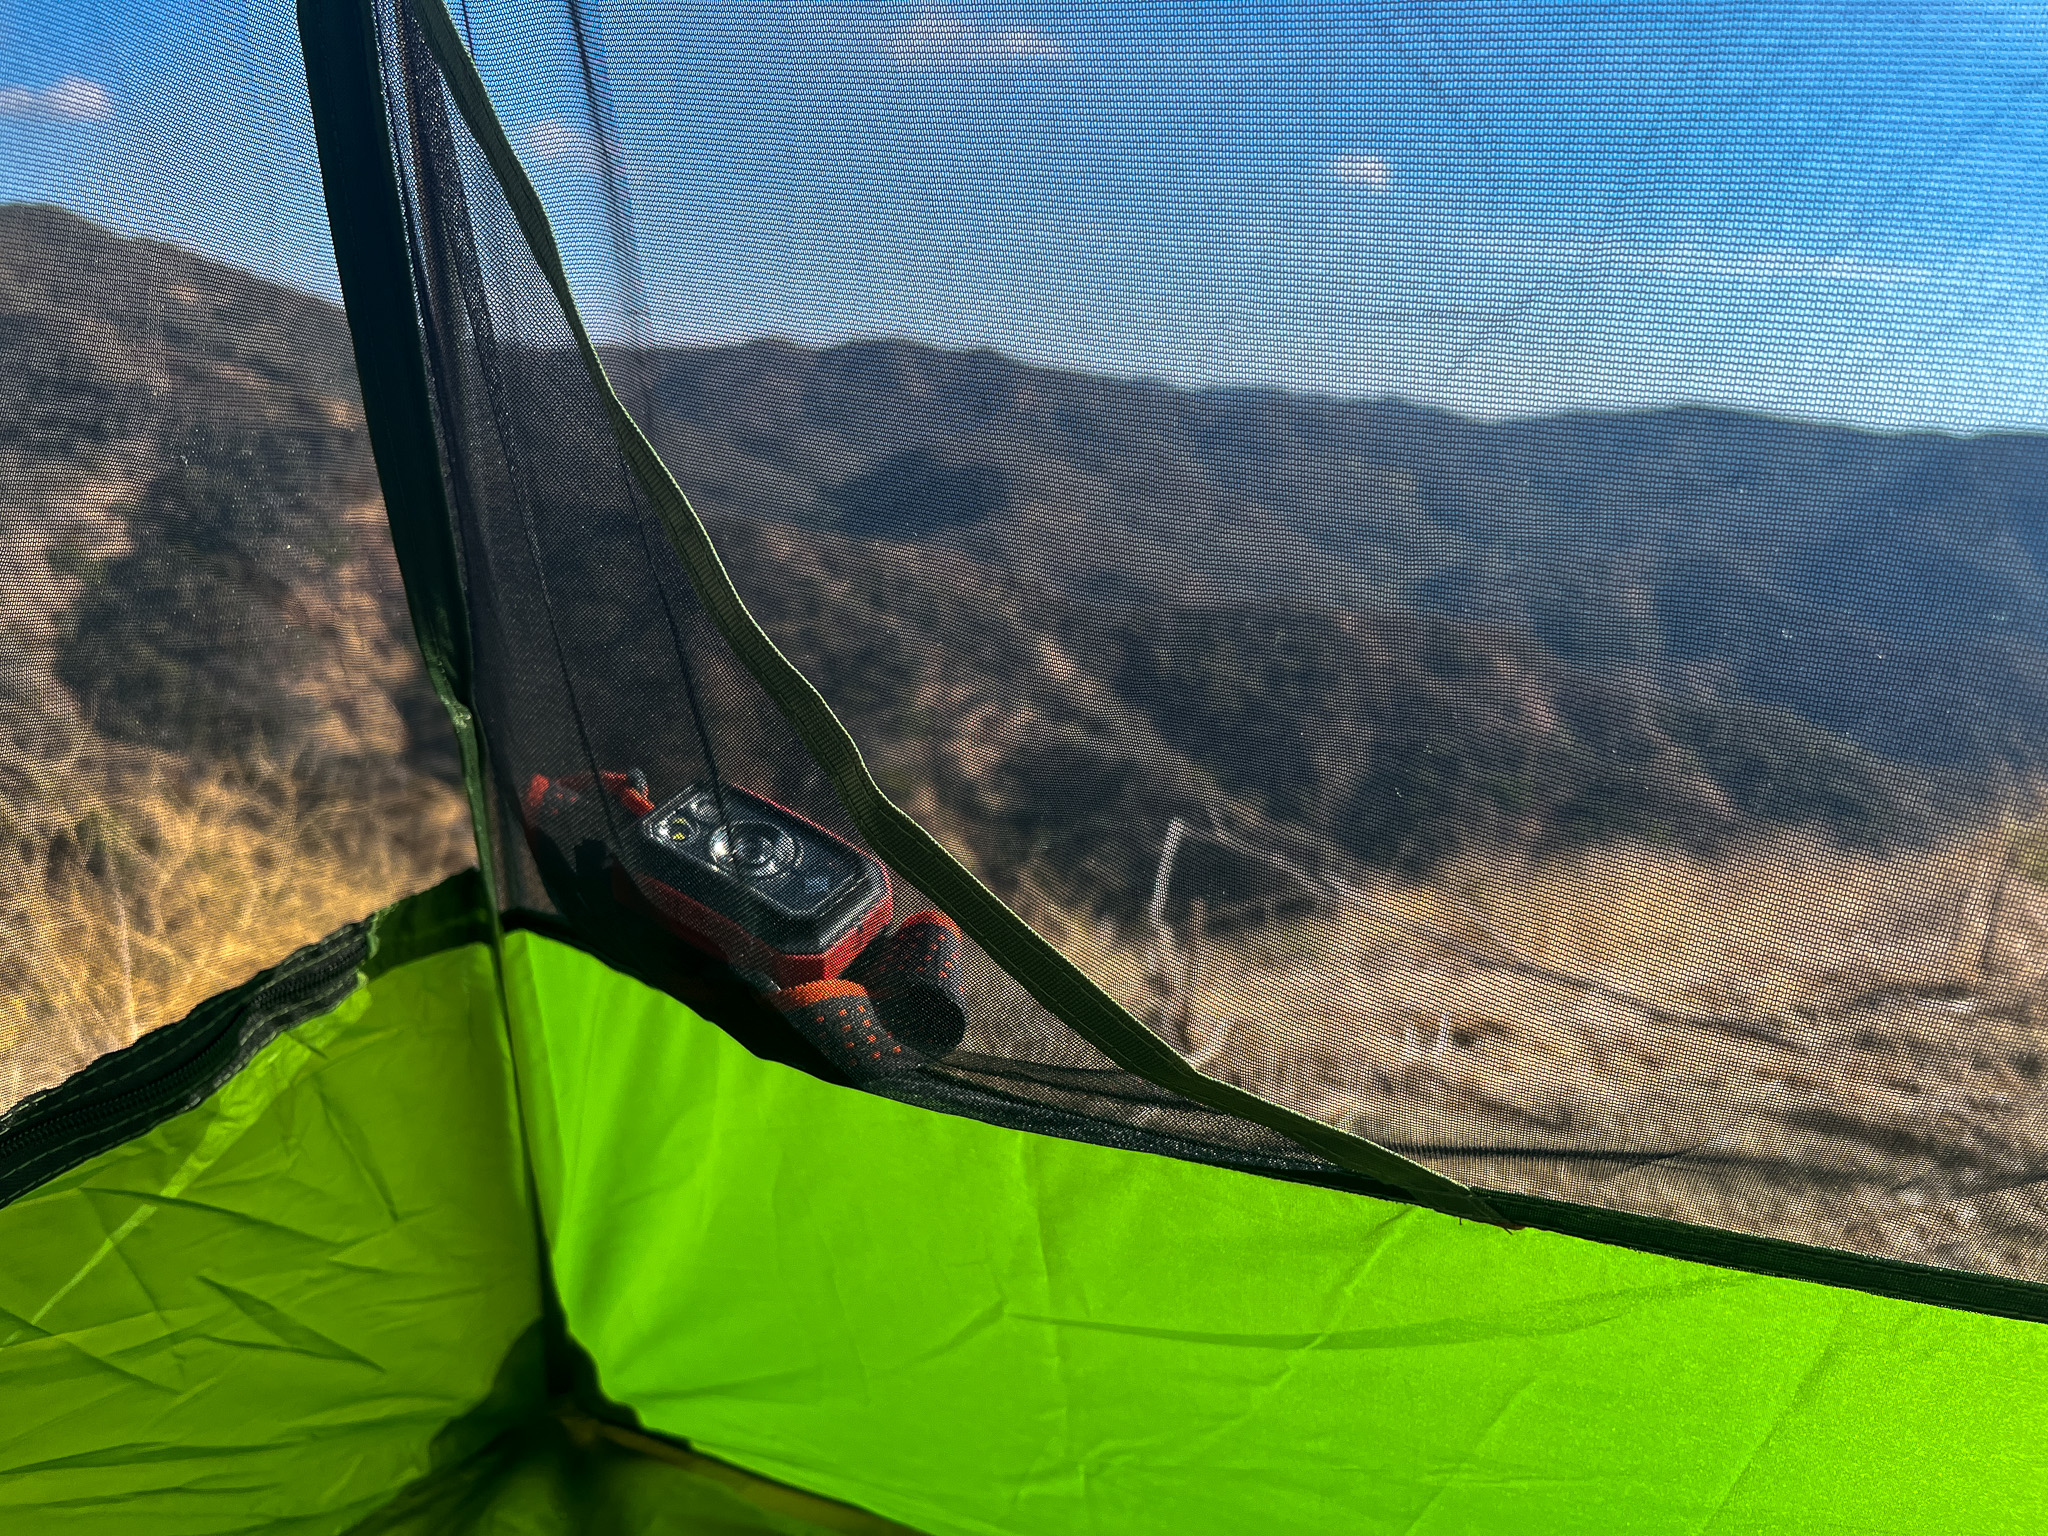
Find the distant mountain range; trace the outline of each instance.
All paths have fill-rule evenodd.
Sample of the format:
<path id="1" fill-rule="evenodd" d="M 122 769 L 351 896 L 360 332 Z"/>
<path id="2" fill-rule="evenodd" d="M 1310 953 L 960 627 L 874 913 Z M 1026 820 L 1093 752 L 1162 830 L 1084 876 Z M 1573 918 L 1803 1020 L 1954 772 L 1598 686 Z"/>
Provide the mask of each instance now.
<path id="1" fill-rule="evenodd" d="M 1763 824 L 1810 826 L 1864 845 L 1921 836 L 1949 812 L 1981 809 L 2048 758 L 2048 437 L 1873 434 L 1694 409 L 1486 425 L 1398 403 L 1335 402 L 1260 391 L 1186 391 L 886 340 L 815 349 L 764 342 L 614 357 L 622 387 L 706 518 L 761 621 L 845 714 L 886 784 L 1001 887 L 1039 880 L 1082 902 L 1128 910 L 1141 895 L 1167 819 L 1218 804 L 1363 862 L 1426 865 L 1460 848 L 1638 838 L 1713 849 Z M 447 776 L 453 755 L 415 660 L 376 500 L 343 318 L 333 307 L 167 246 L 117 237 L 67 213 L 0 207 L 0 562 L 8 649 L 115 737 L 204 755 L 245 749 L 395 753 Z M 650 706 L 594 676 L 590 693 L 626 740 Z M 562 602 L 599 630 L 614 595 L 566 573 Z M 605 495 L 598 476 L 557 494 Z"/>
<path id="2" fill-rule="evenodd" d="M 1261 391 L 1192 392 L 1025 366 L 990 352 L 946 353 L 900 341 L 859 342 L 818 352 L 775 342 L 662 355 L 648 367 L 656 437 L 701 503 L 853 534 L 934 542 L 1075 596 L 1116 600 L 1299 600 L 1375 613 L 1422 612 L 1531 636 L 1562 661 L 1639 670 L 1661 687 L 1787 707 L 1888 757 L 1925 764 L 2033 763 L 2048 744 L 2048 436 L 1881 434 L 1692 408 L 1489 424 L 1395 402 L 1340 402 Z"/>

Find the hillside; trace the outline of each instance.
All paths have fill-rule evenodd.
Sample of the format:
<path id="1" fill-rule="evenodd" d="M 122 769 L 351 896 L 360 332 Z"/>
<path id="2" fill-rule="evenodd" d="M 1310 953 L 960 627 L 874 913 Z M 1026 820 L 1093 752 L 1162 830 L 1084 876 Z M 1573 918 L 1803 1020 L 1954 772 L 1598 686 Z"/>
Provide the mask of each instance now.
<path id="1" fill-rule="evenodd" d="M 1048 881 L 1065 901 L 1129 915 L 1169 820 L 1223 801 L 1364 863 L 1423 870 L 1470 847 L 1541 849 L 1623 838 L 1713 853 L 1756 825 L 1811 826 L 1852 847 L 1928 837 L 1935 806 L 1986 806 L 1989 769 L 2031 770 L 2048 724 L 2034 481 L 2043 440 L 1877 436 L 1693 410 L 1488 426 L 1393 403 L 1337 403 L 1261 392 L 1187 392 L 885 341 L 814 351 L 767 342 L 626 359 L 658 441 L 713 527 L 757 614 L 846 714 L 879 770 L 1000 888 Z M 0 508 L 11 644 L 110 740 L 212 760 L 262 750 L 313 765 L 382 762 L 452 781 L 448 735 L 412 656 L 338 311 L 172 247 L 114 237 L 67 213 L 0 209 L 0 356 L 19 408 L 0 434 L 14 489 Z M 562 574 L 572 626 L 606 632 L 606 585 Z M 602 714 L 644 720 L 644 705 L 590 678 Z"/>
<path id="2" fill-rule="evenodd" d="M 2048 1206 L 2028 1172 L 2045 1152 L 2032 1112 L 2048 1053 L 2048 825 L 2038 793 L 2048 719 L 2041 588 L 2043 439 L 1874 435 L 1693 410 L 1485 426 L 1402 405 L 1169 389 L 882 341 L 814 351 L 772 341 L 618 360 L 757 615 L 848 719 L 883 784 L 1101 981 L 1206 1069 L 1492 1184 L 2001 1273 L 2040 1275 Z M 447 731 L 413 650 L 338 311 L 224 266 L 43 208 L 0 207 L 0 645 L 0 840 L 21 873 L 0 887 L 0 1106 L 471 855 Z M 605 442 L 561 440 L 550 464 L 554 600 L 593 741 L 666 780 L 687 752 L 687 712 L 660 689 L 656 603 L 616 580 L 618 552 L 577 538 L 582 499 L 609 494 Z M 744 688 L 710 693 L 729 771 L 772 790 L 800 771 Z M 981 1061 L 1030 1056 L 1046 1043 L 997 1002 L 979 1020 Z M 1144 920 L 1172 820 L 1198 828 L 1171 871 L 1163 935 Z"/>
<path id="3" fill-rule="evenodd" d="M 58 209 L 0 206 L 0 844 L 19 860 L 0 885 L 0 1109 L 340 924 L 470 860 L 447 725 L 426 685 L 414 647 L 364 432 L 345 324 L 333 307 L 167 245 L 122 238 Z"/>
<path id="4" fill-rule="evenodd" d="M 2041 439 L 1877 435 L 1693 410 L 1490 426 L 1392 403 L 1349 404 L 1258 393 L 1191 393 L 883 341 L 815 351 L 766 342 L 621 361 L 644 383 L 652 434 L 715 529 L 751 605 L 848 713 L 866 747 L 885 764 L 914 749 L 913 780 L 932 785 L 953 765 L 985 765 L 946 808 L 964 840 L 1002 874 L 1033 847 L 1052 871 L 1108 860 L 1093 899 L 1137 891 L 1168 814 L 1219 792 L 1370 863 L 1421 867 L 1471 846 L 1546 847 L 1625 837 L 1712 851 L 1757 822 L 1821 827 L 1845 843 L 1875 846 L 1926 835 L 1931 803 L 1974 816 L 2033 775 L 2048 744 L 2048 703 L 2032 463 L 2047 468 Z M 1120 823 L 1133 798 L 1151 800 L 1150 815 Z M 1050 731 L 1006 729 L 1026 716 Z"/>
<path id="5" fill-rule="evenodd" d="M 943 353 L 902 341 L 859 342 L 818 352 L 766 340 L 745 346 L 663 353 L 647 367 L 653 431 L 697 500 L 714 509 L 950 548 L 1057 591 L 1108 601 L 1293 599 L 1365 611 L 1431 614 L 1525 635 L 1562 660 L 1646 672 L 1660 688 L 1786 707 L 1887 757 L 1929 764 L 2035 763 L 2048 740 L 2048 436 L 1872 433 L 1693 408 L 1488 424 L 1394 402 L 1342 402 L 1256 391 L 1191 392 L 1023 365 L 991 353 Z"/>
<path id="6" fill-rule="evenodd" d="M 1608 675 L 1558 659 L 1526 635 L 1423 614 L 1359 612 L 1270 598 L 1145 604 L 1080 602 L 953 553 L 728 520 L 715 525 L 728 563 L 768 630 L 839 705 L 885 782 L 904 787 L 999 885 L 1030 876 L 1071 901 L 1128 916 L 1148 896 L 1166 820 L 1217 805 L 1298 830 L 1342 859 L 1422 871 L 1468 849 L 1550 849 L 1621 838 L 1714 853 L 1767 825 L 1811 827 L 1847 845 L 1883 847 L 1931 835 L 1935 781 L 1777 708 L 1734 699 L 1664 693 L 1638 675 Z"/>
<path id="7" fill-rule="evenodd" d="M 452 771 L 445 726 L 419 672 L 364 432 L 345 322 L 334 307 L 161 243 L 122 239 L 58 209 L 0 207 L 0 557 L 7 571 L 0 616 L 15 691 L 55 677 L 106 738 L 211 757 L 236 753 L 255 740 L 278 757 L 401 757 L 436 772 Z"/>

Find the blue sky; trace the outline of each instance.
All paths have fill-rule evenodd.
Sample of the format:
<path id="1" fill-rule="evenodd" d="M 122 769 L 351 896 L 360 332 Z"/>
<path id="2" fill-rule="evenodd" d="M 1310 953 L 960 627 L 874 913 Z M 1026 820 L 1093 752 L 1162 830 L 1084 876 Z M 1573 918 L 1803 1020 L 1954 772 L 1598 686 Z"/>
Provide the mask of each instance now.
<path id="1" fill-rule="evenodd" d="M 1487 416 L 1701 401 L 1880 426 L 2048 427 L 2048 10 L 2032 5 L 1147 4 L 687 4 L 600 0 L 657 329 L 670 339 L 897 334 L 1191 384 L 1254 383 L 1349 395 L 1397 394 Z M 269 0 L 86 0 L 58 7 L 0 3 L 0 196 L 56 199 L 129 229 L 166 235 L 322 292 L 333 288 L 288 6 Z M 469 0 L 467 18 L 484 73 L 556 216 L 593 313 L 612 311 L 602 220 L 559 0 Z"/>

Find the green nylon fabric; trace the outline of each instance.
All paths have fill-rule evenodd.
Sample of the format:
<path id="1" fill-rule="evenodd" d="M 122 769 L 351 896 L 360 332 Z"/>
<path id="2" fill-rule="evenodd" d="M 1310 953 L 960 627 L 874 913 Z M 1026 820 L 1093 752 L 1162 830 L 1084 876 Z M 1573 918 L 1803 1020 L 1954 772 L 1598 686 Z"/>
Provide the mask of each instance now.
<path id="1" fill-rule="evenodd" d="M 541 1316 L 537 1245 L 489 949 L 474 943 L 402 964 L 361 985 L 339 1008 L 285 1032 L 203 1105 L 41 1187 L 0 1213 L 0 1532 L 199 1536 L 233 1532 L 324 1533 L 346 1531 L 436 1464 L 461 1457 L 501 1427 L 473 1411 L 497 1389 L 509 1351 Z M 392 945 L 404 943 L 401 921 L 382 925 Z"/>
<path id="2" fill-rule="evenodd" d="M 627 1449 L 586 1418 L 572 1431 L 550 1401 L 537 1233 L 496 980 L 481 882 L 471 870 L 376 915 L 363 980 L 342 1005 L 279 1036 L 204 1104 L 42 1186 L 0 1212 L 0 1532 L 213 1536 L 254 1531 L 372 1536 L 890 1536 L 903 1528 L 637 1437 Z"/>
<path id="3" fill-rule="evenodd" d="M 283 1034 L 208 1102 L 0 1209 L 0 1530 L 203 1536 L 230 1532 L 684 1536 L 880 1531 L 880 1524 L 661 1450 L 646 1456 L 550 1418 L 539 1374 L 541 1301 L 524 1140 L 565 1315 L 611 1397 L 714 1456 L 929 1532 L 2020 1532 L 2048 1528 L 2048 1332 L 2040 1326 L 1688 1263 L 1533 1230 L 1514 1233 L 1352 1195 L 990 1127 L 830 1086 L 750 1055 L 685 1007 L 555 940 L 515 932 L 506 948 L 516 1094 L 488 949 L 470 942 L 381 970 L 335 1010 Z M 475 927 L 446 888 L 379 920 L 388 960 Z"/>
<path id="4" fill-rule="evenodd" d="M 519 932 L 507 937 L 507 982 L 535 1176 L 568 1328 L 595 1358 L 604 1389 L 650 1425 L 742 1466 L 859 1504 L 938 1536 L 950 1533 L 1451 1532 L 2021 1532 L 2048 1527 L 2048 1328 L 1691 1263 L 1534 1230 L 1509 1232 L 1344 1193 L 1004 1130 L 832 1087 L 752 1057 L 684 1007 L 558 942 Z"/>

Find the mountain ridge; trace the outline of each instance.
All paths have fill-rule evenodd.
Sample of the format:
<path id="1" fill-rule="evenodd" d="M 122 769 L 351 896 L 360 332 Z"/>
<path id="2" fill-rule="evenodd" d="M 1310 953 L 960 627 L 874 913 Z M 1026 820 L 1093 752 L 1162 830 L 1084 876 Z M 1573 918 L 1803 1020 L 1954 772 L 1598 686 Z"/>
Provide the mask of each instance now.
<path id="1" fill-rule="evenodd" d="M 1000 489 L 1014 515 L 928 517 L 924 533 L 1079 592 L 1202 595 L 1284 590 L 1344 606 L 1418 610 L 1526 630 L 1568 659 L 1658 667 L 1667 680 L 1692 662 L 1720 661 L 1732 669 L 1731 690 L 1805 713 L 1887 755 L 1933 764 L 2035 757 L 2048 742 L 2041 664 L 2048 647 L 2048 436 L 1887 434 L 1693 407 L 1483 423 L 1408 404 L 1336 401 L 1264 390 L 1181 392 L 890 340 L 811 351 L 778 341 L 663 353 L 649 366 L 653 432 L 700 503 L 748 505 L 779 519 L 848 530 L 844 497 L 879 472 L 956 504 L 947 482 Z M 1890 697 L 1944 688 L 1985 694 L 1968 718 L 1901 729 L 1889 717 Z M 1079 550 L 1047 528 L 1047 509 L 1081 507 L 1101 538 Z M 1853 657 L 1869 687 L 1843 698 L 1844 662 Z"/>
<path id="2" fill-rule="evenodd" d="M 1047 879 L 1078 904 L 1132 908 L 1168 818 L 1225 800 L 1366 862 L 1422 867 L 1467 848 L 1638 839 L 1712 851 L 1762 825 L 1810 827 L 1859 846 L 1913 837 L 2048 750 L 2040 495 L 2026 477 L 2048 439 L 1906 439 L 1693 409 L 1488 425 L 1408 405 L 1137 384 L 897 341 L 812 349 L 766 340 L 623 358 L 646 388 L 648 429 L 702 512 L 761 622 L 844 714 L 884 780 L 1000 888 Z M 0 555 L 37 609 L 11 631 L 102 730 L 118 739 L 206 756 L 240 749 L 391 753 L 448 779 L 454 755 L 411 645 L 338 309 L 178 249 L 110 235 L 72 214 L 0 207 L 0 361 L 29 405 L 0 434 L 0 454 L 25 468 L 0 516 Z M 1923 498 L 1882 525 L 1911 552 L 1948 551 L 1933 581 L 1888 548 L 1827 583 L 1870 506 L 1905 487 Z M 1945 593 L 2004 605 L 2005 622 L 1938 623 Z M 594 584 L 566 599 L 601 634 L 608 596 Z M 604 478 L 560 476 L 563 518 Z M 97 306 L 108 283 L 143 296 Z M 645 709 L 616 698 L 622 731 Z"/>

